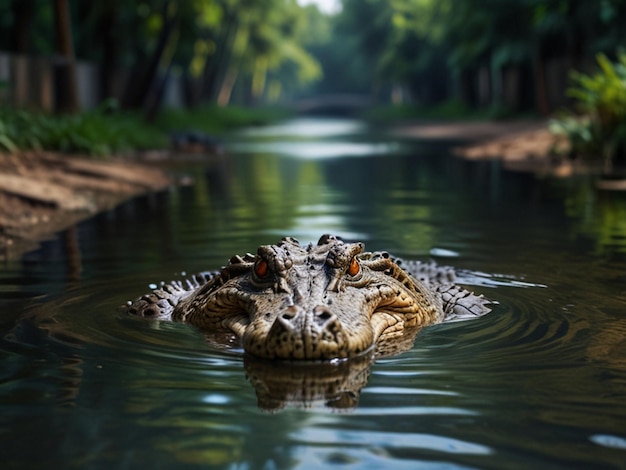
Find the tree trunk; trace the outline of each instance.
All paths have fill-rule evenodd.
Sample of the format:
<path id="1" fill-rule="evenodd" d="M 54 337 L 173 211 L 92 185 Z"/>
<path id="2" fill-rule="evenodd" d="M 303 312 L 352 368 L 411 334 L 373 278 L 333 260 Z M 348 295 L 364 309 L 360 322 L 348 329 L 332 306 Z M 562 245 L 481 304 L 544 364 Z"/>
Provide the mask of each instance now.
<path id="1" fill-rule="evenodd" d="M 473 83 L 474 75 L 478 73 L 474 70 L 469 68 L 463 70 L 460 75 L 459 80 L 459 95 L 461 100 L 466 106 L 473 107 L 477 104 L 477 96 L 475 88 Z"/>
<path id="2" fill-rule="evenodd" d="M 30 41 L 31 35 L 30 31 L 34 14 L 34 0 L 13 0 L 12 9 L 14 18 L 11 36 L 11 51 L 20 54 L 27 54 L 30 50 Z"/>
<path id="3" fill-rule="evenodd" d="M 160 64 L 160 68 L 162 71 L 162 76 L 157 75 L 154 80 L 144 102 L 144 118 L 149 122 L 155 119 L 162 103 L 163 98 L 170 75 L 174 53 L 178 39 L 178 34 L 171 36 L 173 38 L 168 47 L 169 53 L 164 53 Z"/>
<path id="4" fill-rule="evenodd" d="M 136 79 L 132 80 L 127 84 L 123 102 L 124 107 L 131 108 L 142 108 L 146 105 L 147 99 L 151 92 L 157 84 L 158 78 L 159 66 L 168 45 L 170 38 L 178 23 L 179 16 L 177 9 L 174 14 L 170 15 L 170 1 L 166 0 L 163 7 L 162 18 L 163 16 L 163 26 L 160 32 L 156 47 L 151 55 L 145 64 L 141 69 Z"/>
<path id="5" fill-rule="evenodd" d="M 238 75 L 238 68 L 231 66 L 228 71 L 224 79 L 217 98 L 217 104 L 220 106 L 226 106 L 229 104 L 234 86 Z"/>
<path id="6" fill-rule="evenodd" d="M 79 112 L 80 108 L 76 68 L 72 35 L 71 24 L 68 0 L 54 0 L 55 24 L 58 51 L 63 60 L 59 72 L 59 77 L 61 84 L 59 89 L 60 93 L 59 101 L 57 104 L 57 108 L 62 111 L 73 113 Z"/>
<path id="7" fill-rule="evenodd" d="M 115 86 L 114 79 L 117 66 L 117 51 L 116 30 L 118 15 L 117 4 L 117 0 L 108 0 L 108 2 L 103 3 L 100 17 L 97 25 L 98 35 L 101 40 L 102 56 L 102 60 L 100 66 L 100 90 L 101 98 L 109 98 L 115 95 Z"/>
<path id="8" fill-rule="evenodd" d="M 268 67 L 268 61 L 266 56 L 260 56 L 256 58 L 254 70 L 251 87 L 251 96 L 252 104 L 257 104 L 261 99 L 265 90 L 267 77 Z"/>
<path id="9" fill-rule="evenodd" d="M 550 106 L 547 95 L 547 90 L 545 66 L 541 51 L 541 45 L 538 45 L 533 59 L 535 72 L 536 105 L 538 110 L 542 115 L 546 116 L 550 114 Z"/>
<path id="10" fill-rule="evenodd" d="M 232 57 L 232 51 L 238 28 L 238 23 L 236 15 L 232 14 L 228 17 L 226 25 L 223 29 L 223 31 L 216 43 L 220 46 L 211 60 L 207 60 L 203 74 L 202 95 L 200 99 L 210 101 L 218 101 L 222 89 L 227 76 Z"/>

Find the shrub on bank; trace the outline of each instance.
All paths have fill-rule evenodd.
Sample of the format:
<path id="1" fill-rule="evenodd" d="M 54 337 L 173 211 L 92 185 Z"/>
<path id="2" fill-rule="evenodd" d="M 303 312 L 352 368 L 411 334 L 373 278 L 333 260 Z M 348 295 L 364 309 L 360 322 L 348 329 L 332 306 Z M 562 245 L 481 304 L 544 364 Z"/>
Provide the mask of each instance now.
<path id="1" fill-rule="evenodd" d="M 288 114 L 283 110 L 270 108 L 255 108 L 204 106 L 191 109 L 163 110 L 152 123 L 146 122 L 140 114 L 119 110 L 114 100 L 103 103 L 97 110 L 83 112 L 75 115 L 52 115 L 23 110 L 0 109 L 0 151 L 10 151 L 36 149 L 103 156 L 127 151 L 164 148 L 169 145 L 169 134 L 173 131 L 199 131 L 211 134 L 222 133 L 230 129 L 243 126 L 262 125 L 284 118 Z"/>
<path id="2" fill-rule="evenodd" d="M 0 109 L 0 150 L 15 151 L 19 149 L 26 150 L 48 150 L 69 153 L 79 153 L 100 156 L 137 149 L 153 148 L 166 145 L 166 138 L 160 131 L 146 124 L 135 115 L 121 112 L 108 102 L 97 109 L 73 115 L 52 115 L 22 110 Z"/>
<path id="3" fill-rule="evenodd" d="M 156 117 L 154 125 L 165 132 L 194 130 L 212 134 L 220 134 L 232 129 L 241 127 L 266 125 L 288 117 L 290 113 L 285 109 L 269 107 L 256 107 L 252 108 L 236 106 L 221 106 L 208 104 L 190 108 L 172 109 L 165 109 Z"/>
<path id="4" fill-rule="evenodd" d="M 612 62 L 603 54 L 597 55 L 598 71 L 592 74 L 577 72 L 572 73 L 573 86 L 568 90 L 568 95 L 574 98 L 577 114 L 571 113 L 562 118 L 554 120 L 551 125 L 553 132 L 566 135 L 570 142 L 573 154 L 577 156 L 602 159 L 605 171 L 610 172 L 613 164 L 617 159 L 626 159 L 626 53 L 618 54 L 617 62 Z"/>

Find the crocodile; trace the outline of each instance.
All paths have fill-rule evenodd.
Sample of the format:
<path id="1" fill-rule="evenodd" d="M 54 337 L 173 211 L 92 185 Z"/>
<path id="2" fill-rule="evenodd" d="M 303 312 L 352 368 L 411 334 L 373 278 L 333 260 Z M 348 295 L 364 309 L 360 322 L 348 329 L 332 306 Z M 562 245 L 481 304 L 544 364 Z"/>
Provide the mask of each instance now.
<path id="1" fill-rule="evenodd" d="M 332 235 L 323 235 L 316 244 L 301 245 L 295 238 L 286 237 L 276 244 L 259 246 L 256 255 L 234 256 L 221 271 L 203 273 L 165 284 L 127 304 L 126 309 L 129 314 L 146 318 L 189 323 L 209 335 L 218 335 L 221 341 L 240 344 L 245 352 L 258 358 L 288 360 L 331 360 L 355 357 L 372 351 L 386 355 L 394 351 L 394 345 L 403 343 L 402 338 L 428 325 L 482 316 L 490 311 L 492 302 L 457 285 L 455 269 L 430 263 L 400 260 L 383 251 L 366 252 L 362 242 L 350 243 Z"/>

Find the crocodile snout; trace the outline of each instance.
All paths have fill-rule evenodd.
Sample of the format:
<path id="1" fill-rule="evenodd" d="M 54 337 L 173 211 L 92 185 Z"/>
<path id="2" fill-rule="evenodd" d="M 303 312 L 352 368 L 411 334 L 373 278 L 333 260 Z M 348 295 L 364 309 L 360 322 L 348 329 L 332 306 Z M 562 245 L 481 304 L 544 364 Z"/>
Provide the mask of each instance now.
<path id="1" fill-rule="evenodd" d="M 298 306 L 289 307 L 275 318 L 266 338 L 267 351 L 272 351 L 269 355 L 273 358 L 285 359 L 318 360 L 347 357 L 349 353 L 348 342 L 342 325 L 337 316 L 325 306 L 320 305 L 308 310 Z"/>

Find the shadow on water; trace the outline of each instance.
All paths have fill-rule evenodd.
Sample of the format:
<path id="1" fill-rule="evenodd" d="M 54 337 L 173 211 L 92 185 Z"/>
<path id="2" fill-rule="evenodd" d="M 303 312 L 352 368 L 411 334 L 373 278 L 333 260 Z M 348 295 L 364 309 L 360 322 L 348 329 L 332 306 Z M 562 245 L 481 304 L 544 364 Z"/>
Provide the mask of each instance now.
<path id="1" fill-rule="evenodd" d="M 626 446 L 626 196 L 597 190 L 588 178 L 554 179 L 504 171 L 496 161 L 468 162 L 452 158 L 444 147 L 391 139 L 353 121 L 304 121 L 231 136 L 229 156 L 202 165 L 182 163 L 173 170 L 192 175 L 197 183 L 134 201 L 80 225 L 72 236 L 53 241 L 0 271 L 1 332 L 0 345 L 0 433 L 3 461 L 8 468 L 32 468 L 39 465 L 79 468 L 154 466 L 160 468 L 313 468 L 322 466 L 404 468 L 623 468 Z M 201 333 L 184 324 L 140 321 L 120 314 L 116 307 L 148 290 L 150 284 L 224 266 L 229 258 L 291 234 L 306 243 L 327 232 L 365 241 L 369 250 L 384 249 L 407 259 L 429 259 L 458 267 L 467 286 L 500 303 L 495 311 L 477 320 L 424 328 L 407 351 L 388 357 L 309 367 L 294 367 L 249 359 L 236 349 L 213 349 Z"/>

